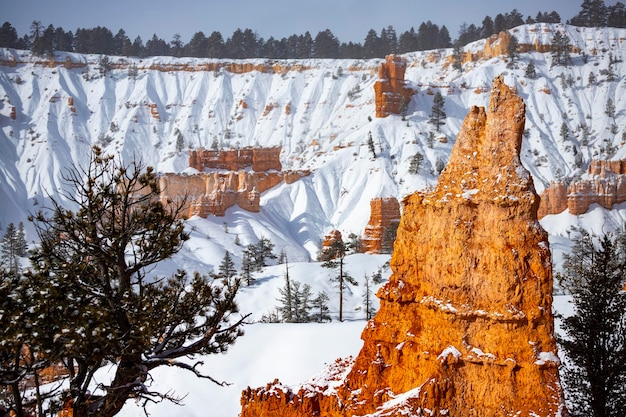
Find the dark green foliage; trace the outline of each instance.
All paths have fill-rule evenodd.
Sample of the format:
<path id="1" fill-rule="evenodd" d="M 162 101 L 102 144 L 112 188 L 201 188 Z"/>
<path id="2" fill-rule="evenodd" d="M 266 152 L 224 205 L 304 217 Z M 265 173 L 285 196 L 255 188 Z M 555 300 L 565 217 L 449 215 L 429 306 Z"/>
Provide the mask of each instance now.
<path id="1" fill-rule="evenodd" d="M 561 126 L 560 133 L 561 138 L 564 142 L 565 141 L 569 138 L 570 132 L 569 128 L 565 122 L 563 122 Z"/>
<path id="2" fill-rule="evenodd" d="M 31 254 L 32 270 L 25 278 L 27 288 L 35 289 L 24 308 L 33 317 L 23 329 L 26 342 L 34 352 L 45 353 L 48 360 L 65 364 L 69 377 L 69 391 L 65 392 L 73 401 L 74 416 L 114 416 L 129 398 L 157 401 L 165 399 L 178 400 L 167 393 L 148 391 L 143 383 L 151 370 L 161 366 L 173 366 L 188 370 L 200 377 L 211 378 L 202 374 L 186 359 L 198 354 L 224 353 L 240 334 L 244 317 L 234 317 L 238 310 L 234 298 L 240 285 L 237 279 L 215 281 L 197 273 L 190 277 L 182 270 L 167 279 L 155 279 L 146 273 L 152 266 L 178 252 L 187 238 L 180 215 L 185 201 L 165 206 L 160 201 L 158 179 L 153 170 L 136 161 L 126 166 L 95 148 L 88 167 L 69 169 L 63 177 L 67 184 L 62 198 L 74 206 L 70 211 L 52 198 L 52 208 L 33 217 L 41 243 Z M 115 368 L 115 374 L 102 397 L 93 398 L 88 393 L 95 372 L 106 366 Z"/>
<path id="3" fill-rule="evenodd" d="M 368 137 L 367 142 L 368 148 L 373 158 L 376 158 L 376 153 L 373 138 L 371 132 L 372 131 L 368 132 Z"/>
<path id="4" fill-rule="evenodd" d="M 551 44 L 552 65 L 567 66 L 571 64 L 570 51 L 571 46 L 569 37 L 564 33 L 559 32 L 561 31 L 556 31 L 552 39 Z"/>
<path id="5" fill-rule="evenodd" d="M 603 0 L 583 0 L 579 14 L 570 20 L 570 24 L 578 26 L 595 27 L 601 27 L 606 26 L 608 11 Z"/>
<path id="6" fill-rule="evenodd" d="M 312 301 L 312 307 L 311 309 L 312 313 L 310 316 L 311 321 L 320 323 L 332 321 L 328 304 L 329 298 L 327 294 L 322 291 L 316 295 L 316 296 Z"/>
<path id="7" fill-rule="evenodd" d="M 420 171 L 418 170 L 420 169 L 424 159 L 424 155 L 422 153 L 418 152 L 411 158 L 410 162 L 408 172 L 412 174 L 416 174 Z"/>
<path id="8" fill-rule="evenodd" d="M 323 261 L 322 267 L 333 269 L 338 269 L 338 274 L 335 279 L 337 282 L 339 289 L 339 321 L 343 321 L 343 294 L 346 284 L 346 282 L 354 286 L 358 285 L 357 281 L 344 270 L 344 262 L 346 253 L 348 248 L 346 243 L 341 240 L 334 240 L 329 247 L 325 248 L 320 255 L 320 260 Z"/>
<path id="9" fill-rule="evenodd" d="M 519 53 L 518 48 L 519 48 L 519 44 L 518 40 L 516 36 L 512 35 L 510 39 L 509 45 L 507 47 L 507 54 L 511 62 L 515 62 L 519 57 Z"/>
<path id="10" fill-rule="evenodd" d="M 574 246 L 571 253 L 564 255 L 563 272 L 556 275 L 560 285 L 571 295 L 575 313 L 569 317 L 562 318 L 565 336 L 557 338 L 563 350 L 569 359 L 562 374 L 565 383 L 568 405 L 573 416 L 616 417 L 626 415 L 626 295 L 624 288 L 626 282 L 626 235 L 596 237 L 584 231 L 580 231 L 574 239 Z"/>
<path id="11" fill-rule="evenodd" d="M 356 253 L 362 253 L 363 251 L 363 246 L 361 236 L 358 235 L 354 233 L 350 233 L 348 236 L 347 247 L 351 252 Z"/>
<path id="12" fill-rule="evenodd" d="M 434 94 L 430 117 L 428 122 L 434 126 L 437 132 L 439 132 L 441 126 L 445 125 L 446 114 L 445 111 L 445 100 L 439 91 Z"/>
<path id="13" fill-rule="evenodd" d="M 176 150 L 179 152 L 183 150 L 185 146 L 185 143 L 184 138 L 181 131 L 178 129 L 176 129 Z"/>
<path id="14" fill-rule="evenodd" d="M 615 114 L 616 110 L 615 105 L 612 99 L 610 98 L 608 98 L 605 107 L 605 113 L 608 117 L 613 118 L 615 117 Z"/>
<path id="15" fill-rule="evenodd" d="M 9 223 L 1 242 L 0 253 L 0 267 L 7 270 L 10 274 L 17 274 L 19 270 L 19 258 L 27 255 L 28 248 L 24 233 L 24 227 L 22 222 L 20 222 L 17 229 L 13 223 Z"/>

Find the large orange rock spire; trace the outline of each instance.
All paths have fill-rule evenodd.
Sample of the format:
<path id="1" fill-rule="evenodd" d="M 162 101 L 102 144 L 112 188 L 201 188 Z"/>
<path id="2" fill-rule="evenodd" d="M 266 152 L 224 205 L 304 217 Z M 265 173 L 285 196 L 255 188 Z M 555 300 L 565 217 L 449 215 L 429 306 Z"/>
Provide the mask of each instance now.
<path id="1" fill-rule="evenodd" d="M 520 97 L 497 76 L 492 89 L 489 110 L 473 107 L 466 118 L 447 166 L 433 191 L 414 194 L 406 198 L 392 258 L 393 273 L 389 281 L 379 292 L 380 310 L 363 331 L 364 346 L 354 362 L 335 363 L 326 381 L 317 379 L 293 391 L 276 382 L 263 388 L 245 390 L 242 397 L 242 417 L 261 416 L 477 416 L 567 416 L 560 383 L 552 312 L 552 273 L 547 235 L 537 220 L 538 197 L 529 174 L 520 162 L 519 155 L 525 118 L 525 107 Z"/>

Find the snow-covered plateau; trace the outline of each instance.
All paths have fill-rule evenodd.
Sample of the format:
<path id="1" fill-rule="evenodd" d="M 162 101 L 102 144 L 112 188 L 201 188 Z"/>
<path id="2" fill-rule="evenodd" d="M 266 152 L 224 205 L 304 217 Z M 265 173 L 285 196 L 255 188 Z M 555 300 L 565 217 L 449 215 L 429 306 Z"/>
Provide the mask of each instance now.
<path id="1" fill-rule="evenodd" d="M 334 322 L 327 324 L 251 324 L 227 354 L 204 358 L 203 372 L 233 384 L 223 388 L 175 369 L 157 369 L 152 387 L 186 396 L 183 407 L 165 403 L 146 405 L 151 416 L 237 416 L 241 389 L 260 386 L 277 378 L 287 385 L 306 381 L 338 357 L 356 355 L 361 347 L 360 333 L 366 323 L 362 305 L 363 285 L 351 288 L 344 304 L 346 321 L 339 324 L 337 291 L 330 279 L 333 273 L 315 261 L 324 235 L 333 229 L 361 235 L 368 220 L 372 197 L 402 197 L 435 184 L 441 162 L 446 164 L 463 120 L 471 105 L 486 106 L 492 81 L 500 73 L 526 102 L 526 123 L 521 158 L 539 193 L 554 179 L 583 178 L 591 159 L 626 159 L 626 29 L 584 28 L 564 25 L 536 24 L 520 26 L 511 31 L 522 45 L 549 45 L 555 31 L 565 31 L 574 49 L 571 66 L 552 65 L 551 53 L 525 52 L 513 63 L 505 56 L 466 62 L 461 73 L 450 65 L 451 48 L 405 54 L 407 85 L 416 90 L 406 114 L 375 118 L 374 87 L 382 59 L 363 60 L 243 61 L 239 67 L 275 67 L 273 71 L 228 71 L 232 62 L 190 58 L 155 57 L 145 58 L 108 57 L 111 68 L 103 74 L 100 70 L 101 56 L 56 52 L 53 65 L 27 51 L 0 49 L 0 227 L 23 221 L 30 241 L 34 238 L 33 228 L 26 222 L 27 215 L 47 205 L 50 196 L 61 200 L 63 170 L 87 163 L 93 144 L 128 161 L 137 157 L 163 174 L 188 170 L 188 150 L 218 146 L 222 148 L 282 146 L 281 159 L 284 170 L 310 169 L 311 175 L 290 184 L 281 184 L 262 194 L 260 213 L 251 213 L 233 206 L 224 217 L 192 218 L 186 222 L 191 237 L 177 256 L 157 266 L 154 274 L 169 274 L 179 268 L 207 273 L 215 270 L 228 250 L 239 267 L 244 246 L 265 237 L 288 256 L 291 278 L 310 285 L 313 293 L 327 291 Z M 544 217 L 540 223 L 548 231 L 555 265 L 570 245 L 568 231 L 573 224 L 601 234 L 626 225 L 626 202 L 607 210 L 595 205 L 584 215 L 574 216 L 566 212 Z M 239 296 L 240 309 L 256 320 L 276 307 L 286 265 L 273 265 L 256 274 L 256 284 L 243 288 Z M 389 255 L 359 255 L 347 257 L 348 270 L 359 282 L 385 264 Z M 445 97 L 446 122 L 437 133 L 428 121 L 436 90 Z M 129 403 L 121 414 L 126 417 L 145 415 L 140 404 Z M 418 152 L 425 156 L 418 173 L 409 173 L 410 159 Z M 464 51 L 481 52 L 486 40 L 469 44 Z M 564 296 L 556 296 L 555 307 L 561 311 L 569 309 Z M 526 69 L 532 60 L 537 76 L 526 78 Z M 376 158 L 366 144 L 370 133 L 374 141 Z M 614 102 L 615 115 L 607 114 L 607 101 Z M 185 145 L 179 151 L 178 132 L 182 133 Z M 566 139 L 561 134 L 564 123 L 570 132 Z"/>

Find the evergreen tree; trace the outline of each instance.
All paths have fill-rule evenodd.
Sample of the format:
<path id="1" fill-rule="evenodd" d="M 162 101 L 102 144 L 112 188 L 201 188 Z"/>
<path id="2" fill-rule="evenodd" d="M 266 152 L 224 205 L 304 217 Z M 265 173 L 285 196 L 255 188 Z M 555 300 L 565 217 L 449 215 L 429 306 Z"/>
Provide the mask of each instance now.
<path id="1" fill-rule="evenodd" d="M 588 86 L 592 86 L 596 85 L 597 81 L 597 79 L 595 74 L 592 70 L 589 74 L 588 79 Z"/>
<path id="2" fill-rule="evenodd" d="M 310 285 L 306 284 L 307 283 L 301 285 L 299 282 L 295 282 L 295 302 L 295 322 L 300 323 L 311 322 L 310 311 L 312 307 L 312 302 L 311 297 L 312 297 Z"/>
<path id="3" fill-rule="evenodd" d="M 18 43 L 18 36 L 17 31 L 9 22 L 5 22 L 0 28 L 0 47 L 11 48 L 16 48 Z"/>
<path id="4" fill-rule="evenodd" d="M 579 231 L 579 235 L 575 237 L 572 252 L 564 255 L 563 272 L 556 275 L 560 285 L 571 294 L 574 311 L 573 316 L 562 318 L 565 337 L 559 337 L 558 341 L 568 358 L 563 374 L 568 402 L 568 406 L 573 416 L 616 417 L 626 415 L 626 339 L 626 293 L 623 288 L 626 283 L 626 235 L 595 237 L 584 231 Z"/>
<path id="5" fill-rule="evenodd" d="M 218 279 L 232 281 L 236 277 L 237 273 L 234 262 L 231 256 L 229 251 L 226 252 L 219 266 L 218 272 L 215 277 Z"/>
<path id="6" fill-rule="evenodd" d="M 606 26 L 607 18 L 607 9 L 603 0 L 583 0 L 581 6 L 581 10 L 578 15 L 571 19 L 570 23 L 573 25 L 591 27 L 602 27 Z"/>
<path id="7" fill-rule="evenodd" d="M 368 148 L 371 153 L 373 158 L 376 158 L 376 154 L 375 147 L 371 131 L 368 132 L 368 137 L 367 142 Z"/>
<path id="8" fill-rule="evenodd" d="M 251 245 L 247 245 L 249 246 L 243 251 L 242 262 L 242 273 L 241 275 L 242 279 L 246 284 L 248 286 L 252 285 L 254 281 L 252 274 L 256 269 L 254 265 L 254 261 L 251 252 Z"/>
<path id="9" fill-rule="evenodd" d="M 565 122 L 563 122 L 560 131 L 560 135 L 562 140 L 565 141 L 569 138 L 570 132 L 569 128 Z"/>
<path id="10" fill-rule="evenodd" d="M 338 274 L 336 278 L 339 289 L 339 321 L 343 322 L 343 310 L 344 290 L 347 282 L 348 283 L 355 286 L 358 285 L 357 281 L 344 270 L 344 264 L 347 246 L 342 240 L 334 240 L 329 247 L 323 251 L 320 257 L 323 262 L 322 267 L 333 269 L 338 269 Z"/>
<path id="11" fill-rule="evenodd" d="M 568 36 L 560 31 L 556 31 L 552 39 L 551 46 L 552 61 L 552 65 L 559 65 L 566 66 L 571 63 L 570 54 L 570 40 Z"/>
<path id="12" fill-rule="evenodd" d="M 363 296 L 363 304 L 365 312 L 366 320 L 372 319 L 376 312 L 373 306 L 373 293 L 371 287 L 372 279 L 365 273 L 364 280 L 365 286 L 365 290 Z"/>
<path id="13" fill-rule="evenodd" d="M 408 172 L 412 174 L 417 174 L 422 164 L 424 159 L 424 155 L 422 153 L 418 152 L 412 157 L 411 158 L 409 167 Z"/>
<path id="14" fill-rule="evenodd" d="M 182 132 L 178 129 L 176 129 L 177 133 L 176 134 L 176 149 L 179 153 L 180 152 L 184 149 L 185 145 L 184 137 L 183 136 Z"/>
<path id="15" fill-rule="evenodd" d="M 281 321 L 290 323 L 295 321 L 296 314 L 295 307 L 295 293 L 292 282 L 289 276 L 289 268 L 287 263 L 285 269 L 285 283 L 284 287 L 279 289 L 279 292 L 281 296 L 278 301 L 282 304 L 276 309 L 278 310 L 281 320 Z"/>
<path id="16" fill-rule="evenodd" d="M 434 128 L 439 132 L 441 126 L 445 125 L 446 115 L 444 105 L 445 107 L 445 101 L 443 97 L 439 91 L 437 91 L 434 96 L 431 111 L 430 117 L 428 122 L 436 127 Z"/>
<path id="17" fill-rule="evenodd" d="M 225 352 L 241 333 L 240 327 L 247 316 L 236 318 L 238 310 L 234 299 L 239 287 L 238 280 L 213 281 L 197 273 L 191 279 L 181 270 L 168 279 L 153 279 L 146 274 L 154 265 L 179 251 L 187 237 L 181 216 L 185 201 L 167 206 L 161 203 L 158 177 L 153 169 L 135 160 L 125 165 L 95 147 L 88 166 L 69 168 L 63 179 L 69 187 L 62 195 L 64 205 L 52 197 L 50 212 L 38 212 L 34 218 L 41 245 L 31 254 L 32 272 L 25 277 L 29 288 L 36 288 L 23 309 L 34 317 L 22 330 L 26 334 L 25 341 L 34 352 L 45 352 L 48 359 L 65 364 L 69 385 L 60 395 L 70 397 L 75 417 L 92 416 L 110 417 L 118 413 L 129 398 L 157 401 L 172 398 L 170 394 L 147 389 L 144 383 L 153 369 L 162 366 L 177 367 L 206 378 L 189 359 L 199 355 Z M 90 395 L 95 373 L 104 367 L 113 369 L 113 378 L 98 397 Z M 24 326 L 20 321 L 13 326 Z M 65 209 L 65 203 L 74 207 Z"/>
<path id="18" fill-rule="evenodd" d="M 13 223 L 9 223 L 1 242 L 0 255 L 1 253 L 1 261 L 0 266 L 12 274 L 17 274 L 19 270 L 19 258 L 26 256 L 28 248 L 25 238 L 23 224 L 21 221 L 17 229 Z"/>
<path id="19" fill-rule="evenodd" d="M 457 41 L 454 45 L 453 48 L 453 55 L 454 59 L 453 64 L 453 68 L 457 70 L 462 73 L 463 71 L 463 53 L 464 53 L 462 44 Z"/>
<path id="20" fill-rule="evenodd" d="M 518 52 L 519 43 L 517 37 L 513 35 L 511 35 L 509 44 L 507 47 L 507 52 L 508 56 L 512 63 L 514 63 L 519 57 L 519 50 Z"/>
<path id="21" fill-rule="evenodd" d="M 328 322 L 332 321 L 328 304 L 329 298 L 327 294 L 323 292 L 318 293 L 312 301 L 312 308 L 311 321 L 319 323 Z"/>
<path id="22" fill-rule="evenodd" d="M 605 109 L 605 113 L 608 117 L 613 118 L 615 117 L 615 113 L 616 109 L 613 100 L 610 98 L 608 98 L 606 104 Z"/>

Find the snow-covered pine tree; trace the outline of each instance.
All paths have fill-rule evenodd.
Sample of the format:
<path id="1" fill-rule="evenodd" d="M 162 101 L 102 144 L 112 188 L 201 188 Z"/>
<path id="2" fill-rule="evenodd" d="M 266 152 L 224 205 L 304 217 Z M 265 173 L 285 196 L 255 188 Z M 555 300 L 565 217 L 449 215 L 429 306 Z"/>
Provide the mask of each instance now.
<path id="1" fill-rule="evenodd" d="M 329 296 L 323 291 L 318 293 L 312 302 L 312 308 L 311 321 L 317 322 L 319 323 L 332 321 L 330 314 L 330 310 L 328 306 Z"/>
<path id="2" fill-rule="evenodd" d="M 363 294 L 363 304 L 366 315 L 366 319 L 369 320 L 374 316 L 376 312 L 373 306 L 373 295 L 371 287 L 372 279 L 365 273 L 364 280 L 365 286 L 365 290 Z"/>
<path id="3" fill-rule="evenodd" d="M 232 280 L 237 275 L 237 271 L 234 262 L 228 250 L 226 252 L 219 266 L 218 272 L 215 277 L 219 279 Z"/>
<path id="4" fill-rule="evenodd" d="M 428 122 L 435 126 L 436 131 L 439 132 L 441 126 L 445 125 L 445 120 L 447 116 L 445 112 L 445 100 L 438 90 L 433 97 L 433 105 L 432 105 L 430 117 Z"/>

